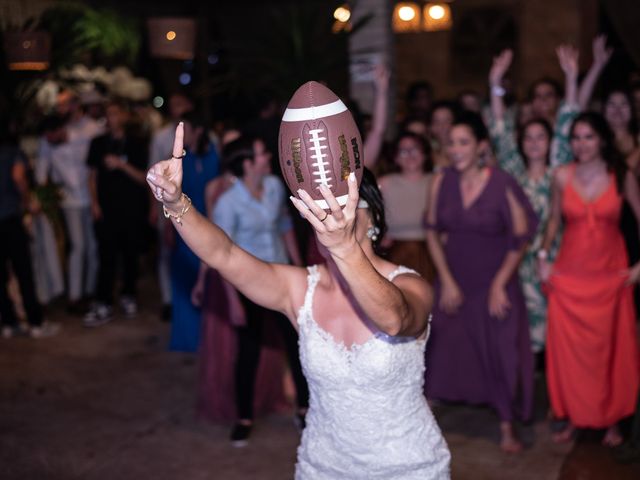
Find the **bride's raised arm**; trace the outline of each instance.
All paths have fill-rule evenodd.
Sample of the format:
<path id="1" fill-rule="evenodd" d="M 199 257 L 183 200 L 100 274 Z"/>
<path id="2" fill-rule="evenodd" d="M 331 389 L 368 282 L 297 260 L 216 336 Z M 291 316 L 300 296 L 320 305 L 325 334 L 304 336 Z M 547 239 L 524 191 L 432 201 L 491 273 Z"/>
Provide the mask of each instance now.
<path id="1" fill-rule="evenodd" d="M 155 198 L 163 204 L 166 212 L 180 235 L 189 247 L 204 263 L 219 271 L 222 276 L 253 302 L 272 310 L 280 311 L 292 318 L 294 309 L 292 305 L 291 287 L 301 276 L 306 274 L 302 268 L 291 266 L 264 262 L 240 248 L 218 227 L 192 208 L 190 199 L 182 192 L 183 123 L 181 122 L 176 129 L 172 158 L 156 163 L 147 173 L 147 181 Z"/>
<path id="2" fill-rule="evenodd" d="M 425 331 L 432 304 L 432 292 L 427 282 L 417 275 L 403 275 L 391 282 L 376 269 L 373 262 L 377 259 L 366 233 L 368 227 L 367 220 L 372 220 L 366 208 L 360 209 L 358 185 L 354 173 L 349 176 L 349 195 L 345 207 L 341 208 L 329 188 L 323 185 L 319 188 L 332 213 L 325 211 L 318 206 L 307 192 L 299 190 L 300 199 L 290 198 L 300 213 L 315 229 L 317 239 L 329 252 L 340 273 L 347 283 L 354 298 L 366 316 L 382 331 L 390 335 L 419 336 Z"/>

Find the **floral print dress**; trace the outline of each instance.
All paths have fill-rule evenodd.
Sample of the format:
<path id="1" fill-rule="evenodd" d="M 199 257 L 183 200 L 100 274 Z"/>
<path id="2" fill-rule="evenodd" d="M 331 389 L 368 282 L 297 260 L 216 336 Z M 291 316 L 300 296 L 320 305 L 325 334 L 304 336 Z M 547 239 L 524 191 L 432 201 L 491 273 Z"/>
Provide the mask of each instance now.
<path id="1" fill-rule="evenodd" d="M 514 116 L 508 116 L 502 121 L 490 121 L 490 134 L 499 166 L 514 177 L 524 190 L 539 220 L 538 229 L 526 252 L 519 268 L 519 274 L 529 319 L 532 352 L 541 352 L 545 347 L 547 318 L 547 303 L 537 271 L 537 252 L 541 247 L 544 233 L 551 210 L 552 171 L 556 167 L 570 163 L 573 159 L 569 141 L 570 126 L 579 112 L 577 106 L 563 103 L 558 112 L 550 149 L 550 165 L 542 178 L 533 180 L 527 174 L 527 168 L 518 148 L 516 140 Z M 549 257 L 554 258 L 559 242 L 557 237 Z"/>

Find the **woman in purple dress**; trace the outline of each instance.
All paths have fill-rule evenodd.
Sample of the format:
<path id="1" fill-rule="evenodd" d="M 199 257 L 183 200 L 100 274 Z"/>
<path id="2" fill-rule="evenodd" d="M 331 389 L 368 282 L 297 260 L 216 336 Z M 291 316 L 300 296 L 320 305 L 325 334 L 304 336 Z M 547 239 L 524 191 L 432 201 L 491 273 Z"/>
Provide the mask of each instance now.
<path id="1" fill-rule="evenodd" d="M 527 243 L 536 230 L 537 220 L 531 205 L 514 179 L 500 169 L 482 165 L 481 154 L 488 148 L 487 131 L 479 115 L 466 113 L 453 124 L 447 149 L 452 166 L 435 175 L 427 219 L 427 241 L 439 276 L 435 284 L 436 301 L 433 311 L 432 335 L 427 353 L 426 395 L 431 399 L 489 405 L 495 409 L 500 419 L 501 449 L 513 453 L 520 451 L 522 446 L 514 433 L 512 422 L 516 416 L 526 420 L 532 413 L 533 389 L 533 360 L 530 348 L 527 314 L 516 272 Z"/>

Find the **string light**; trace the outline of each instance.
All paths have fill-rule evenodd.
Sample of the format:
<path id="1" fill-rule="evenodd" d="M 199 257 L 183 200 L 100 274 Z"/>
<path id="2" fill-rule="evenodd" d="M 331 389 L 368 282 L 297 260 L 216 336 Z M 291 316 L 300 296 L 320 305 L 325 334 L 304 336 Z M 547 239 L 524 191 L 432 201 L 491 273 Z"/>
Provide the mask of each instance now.
<path id="1" fill-rule="evenodd" d="M 333 15 L 336 20 L 342 23 L 344 23 L 348 22 L 351 16 L 351 12 L 348 6 L 346 4 L 339 7 L 335 10 Z"/>

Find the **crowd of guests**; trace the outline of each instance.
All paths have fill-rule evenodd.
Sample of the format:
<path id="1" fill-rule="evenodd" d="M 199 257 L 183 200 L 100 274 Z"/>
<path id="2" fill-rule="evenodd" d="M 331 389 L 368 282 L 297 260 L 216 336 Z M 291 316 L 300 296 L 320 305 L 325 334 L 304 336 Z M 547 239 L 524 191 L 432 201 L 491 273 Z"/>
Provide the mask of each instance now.
<path id="1" fill-rule="evenodd" d="M 592 98 L 595 86 L 612 53 L 602 36 L 593 41 L 593 64 L 579 83 L 578 51 L 569 46 L 558 46 L 557 58 L 564 75 L 564 86 L 549 77 L 535 81 L 524 101 L 516 102 L 508 76 L 514 53 L 507 49 L 496 56 L 488 74 L 488 98 L 469 90 L 452 100 L 436 100 L 427 81 L 410 86 L 394 142 L 385 142 L 389 72 L 380 66 L 375 75 L 375 104 L 370 119 L 352 108 L 365 136 L 365 165 L 376 173 L 385 204 L 388 230 L 367 232 L 391 262 L 414 269 L 433 285 L 435 298 L 426 356 L 425 395 L 431 401 L 490 405 L 499 419 L 502 449 L 513 454 L 523 448 L 513 424 L 532 419 L 535 371 L 545 372 L 557 442 L 569 441 L 577 428 L 604 429 L 603 444 L 616 447 L 624 441 L 618 423 L 636 411 L 640 369 L 636 324 L 639 303 L 633 293 L 640 278 L 640 189 L 640 138 L 637 120 L 640 110 L 640 84 L 609 87 L 601 99 Z M 163 317 L 171 322 L 170 350 L 199 352 L 198 414 L 213 421 L 235 421 L 231 439 L 238 446 L 247 444 L 255 415 L 283 408 L 295 391 L 297 425 L 304 429 L 309 394 L 298 356 L 297 334 L 287 319 L 254 303 L 198 261 L 145 189 L 145 170 L 170 155 L 175 125 L 184 122 L 183 189 L 193 207 L 219 226 L 238 245 L 263 261 L 301 265 L 325 261 L 309 229 L 289 204 L 277 164 L 277 135 L 282 109 L 272 97 L 264 100 L 255 119 L 240 128 L 227 126 L 214 134 L 186 95 L 171 95 L 166 126 L 157 128 L 119 101 L 108 101 L 98 119 L 88 116 L 77 97 L 62 98 L 58 112 L 43 121 L 39 148 L 31 168 L 11 136 L 11 124 L 3 125 L 0 170 L 0 236 L 8 240 L 0 261 L 0 314 L 5 338 L 18 333 L 17 317 L 6 289 L 9 263 L 18 282 L 32 337 L 56 334 L 57 326 L 43 320 L 22 213 L 42 210 L 29 193 L 30 185 L 56 183 L 60 187 L 67 246 L 66 289 L 70 313 L 82 313 L 85 326 L 96 327 L 114 319 L 116 276 L 121 271 L 117 300 L 123 316 L 136 316 L 139 255 L 154 236 Z"/>

